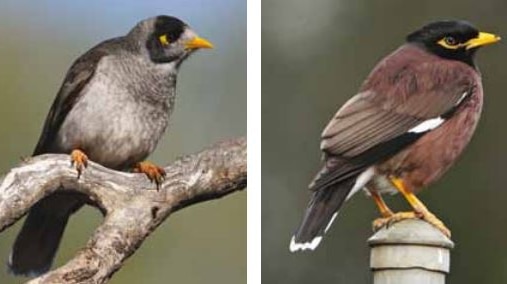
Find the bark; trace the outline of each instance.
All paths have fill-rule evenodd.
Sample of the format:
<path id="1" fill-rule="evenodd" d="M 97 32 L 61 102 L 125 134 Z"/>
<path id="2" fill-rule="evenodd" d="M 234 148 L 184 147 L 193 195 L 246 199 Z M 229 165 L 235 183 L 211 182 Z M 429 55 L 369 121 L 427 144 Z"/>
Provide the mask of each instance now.
<path id="1" fill-rule="evenodd" d="M 104 221 L 89 239 L 85 247 L 79 250 L 75 257 L 62 266 L 28 282 L 31 283 L 106 283 L 152 232 L 172 213 L 192 204 L 222 197 L 233 192 L 244 189 L 247 183 L 247 149 L 245 137 L 220 143 L 199 153 L 183 157 L 165 168 L 167 175 L 158 192 L 154 184 L 150 184 L 144 175 L 114 171 L 91 162 L 78 180 L 76 170 L 70 166 L 70 159 L 68 155 L 42 155 L 28 159 L 19 166 L 10 170 L 0 181 L 0 232 L 12 225 L 26 214 L 32 205 L 44 197 L 55 192 L 76 191 L 86 196 L 89 204 L 99 208 L 105 216 Z"/>

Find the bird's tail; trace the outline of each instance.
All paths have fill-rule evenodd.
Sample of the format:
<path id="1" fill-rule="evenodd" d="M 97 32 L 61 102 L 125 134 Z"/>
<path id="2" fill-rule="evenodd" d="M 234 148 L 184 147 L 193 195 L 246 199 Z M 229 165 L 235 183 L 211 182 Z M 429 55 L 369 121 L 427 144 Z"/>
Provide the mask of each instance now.
<path id="1" fill-rule="evenodd" d="M 36 276 L 46 272 L 50 269 L 53 260 L 57 250 L 67 222 L 70 215 L 82 206 L 83 202 L 74 196 L 68 195 L 52 195 L 43 199 L 33 206 L 28 215 L 23 226 L 16 239 L 11 252 L 8 262 L 8 270 L 15 275 Z"/>
<path id="2" fill-rule="evenodd" d="M 323 236 L 329 228 L 336 217 L 340 208 L 354 186 L 357 177 L 352 177 L 340 183 L 328 187 L 324 187 L 314 191 L 311 199 L 307 207 L 303 220 L 298 229 L 292 238 L 290 245 L 290 251 L 293 252 L 300 250 L 314 250 L 319 244 Z"/>

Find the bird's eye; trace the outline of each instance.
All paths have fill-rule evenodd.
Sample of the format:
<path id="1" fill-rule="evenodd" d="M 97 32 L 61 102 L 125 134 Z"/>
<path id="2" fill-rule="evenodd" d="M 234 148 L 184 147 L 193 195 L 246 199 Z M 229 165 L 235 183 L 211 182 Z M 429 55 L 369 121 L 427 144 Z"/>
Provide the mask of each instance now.
<path id="1" fill-rule="evenodd" d="M 456 50 L 462 47 L 463 47 L 464 44 L 461 44 L 455 37 L 451 36 L 445 36 L 436 43 L 447 49 Z"/>
<path id="2" fill-rule="evenodd" d="M 159 40 L 163 47 L 164 46 L 168 46 L 170 43 L 169 39 L 166 37 L 168 36 L 164 34 L 164 35 L 159 36 Z"/>
<path id="3" fill-rule="evenodd" d="M 454 46 L 458 44 L 458 42 L 455 38 L 451 36 L 448 36 L 444 38 L 444 40 L 447 45 Z"/>

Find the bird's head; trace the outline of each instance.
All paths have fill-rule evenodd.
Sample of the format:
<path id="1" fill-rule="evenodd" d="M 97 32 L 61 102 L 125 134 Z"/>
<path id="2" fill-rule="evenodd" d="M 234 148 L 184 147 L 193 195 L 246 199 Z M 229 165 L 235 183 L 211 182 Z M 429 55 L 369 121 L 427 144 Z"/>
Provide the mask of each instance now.
<path id="1" fill-rule="evenodd" d="M 207 40 L 198 36 L 187 24 L 177 18 L 163 15 L 144 20 L 138 23 L 127 36 L 127 38 L 134 39 L 146 53 L 153 62 L 158 64 L 167 63 L 175 63 L 178 65 L 193 52 L 202 48 L 213 48 L 213 45 Z"/>
<path id="2" fill-rule="evenodd" d="M 473 58 L 476 50 L 480 47 L 498 42 L 500 37 L 491 33 L 481 32 L 468 22 L 462 21 L 437 21 L 426 25 L 414 32 L 408 35 L 406 39 L 408 43 L 415 44 L 422 47 L 435 54 L 444 58 L 462 61 L 470 65 L 474 66 Z"/>

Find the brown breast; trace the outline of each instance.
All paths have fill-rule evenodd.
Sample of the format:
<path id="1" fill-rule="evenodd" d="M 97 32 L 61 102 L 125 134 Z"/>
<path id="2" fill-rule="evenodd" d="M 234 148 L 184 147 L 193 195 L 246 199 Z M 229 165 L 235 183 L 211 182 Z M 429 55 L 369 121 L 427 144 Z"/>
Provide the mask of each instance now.
<path id="1" fill-rule="evenodd" d="M 480 116 L 483 102 L 483 94 L 480 76 L 476 74 L 477 87 L 475 91 L 450 119 L 445 122 L 439 127 L 423 136 L 416 142 L 387 161 L 377 167 L 380 173 L 387 174 L 391 174 L 402 178 L 410 189 L 416 193 L 439 178 L 452 166 L 469 142 L 474 132 Z"/>

